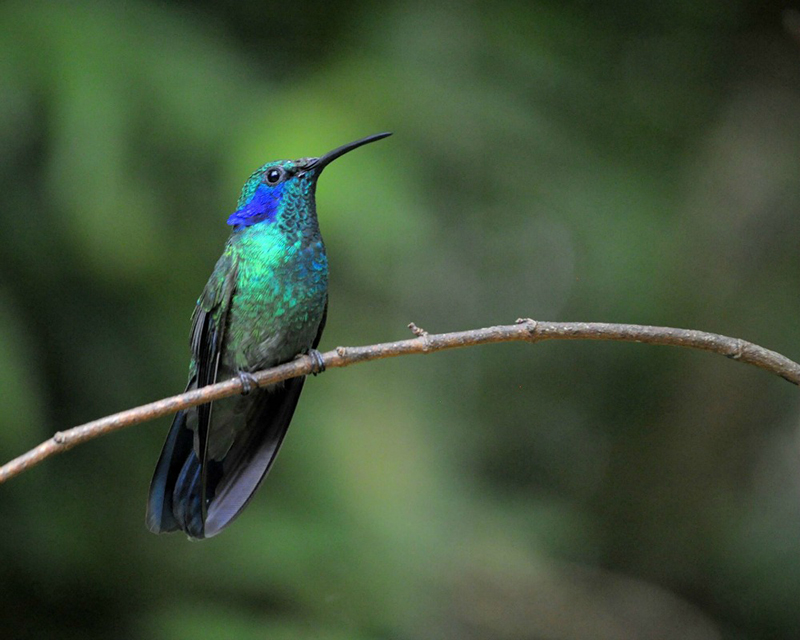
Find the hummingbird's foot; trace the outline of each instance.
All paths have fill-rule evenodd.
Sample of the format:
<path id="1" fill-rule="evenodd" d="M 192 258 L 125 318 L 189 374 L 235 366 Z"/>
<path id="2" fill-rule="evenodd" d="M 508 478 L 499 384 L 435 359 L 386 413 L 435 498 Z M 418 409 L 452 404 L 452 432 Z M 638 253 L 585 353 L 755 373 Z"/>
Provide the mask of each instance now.
<path id="1" fill-rule="evenodd" d="M 237 375 L 238 375 L 242 385 L 241 395 L 245 396 L 250 394 L 255 388 L 258 388 L 258 384 L 253 375 L 248 372 L 243 371 L 239 371 Z"/>
<path id="2" fill-rule="evenodd" d="M 318 350 L 314 349 L 310 349 L 307 355 L 308 355 L 312 358 L 313 364 L 311 372 L 314 376 L 325 371 L 326 368 L 324 362 L 322 355 Z"/>

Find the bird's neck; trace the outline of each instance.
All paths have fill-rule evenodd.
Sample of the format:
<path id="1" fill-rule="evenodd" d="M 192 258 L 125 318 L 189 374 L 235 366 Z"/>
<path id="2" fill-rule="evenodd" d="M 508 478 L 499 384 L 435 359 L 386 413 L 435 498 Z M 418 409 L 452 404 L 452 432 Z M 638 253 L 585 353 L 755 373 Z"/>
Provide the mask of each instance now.
<path id="1" fill-rule="evenodd" d="M 299 241 L 305 245 L 321 240 L 321 234 L 313 201 L 301 207 L 282 207 L 275 219 L 262 221 L 248 226 L 236 226 L 232 235 L 240 240 L 259 238 L 261 242 L 268 241 L 277 244 L 293 244 Z"/>
<path id="2" fill-rule="evenodd" d="M 300 238 L 305 239 L 314 239 L 319 237 L 320 233 L 316 210 L 316 204 L 312 193 L 309 197 L 289 197 L 284 199 L 275 220 L 274 224 L 278 230 L 288 238 L 295 240 Z"/>

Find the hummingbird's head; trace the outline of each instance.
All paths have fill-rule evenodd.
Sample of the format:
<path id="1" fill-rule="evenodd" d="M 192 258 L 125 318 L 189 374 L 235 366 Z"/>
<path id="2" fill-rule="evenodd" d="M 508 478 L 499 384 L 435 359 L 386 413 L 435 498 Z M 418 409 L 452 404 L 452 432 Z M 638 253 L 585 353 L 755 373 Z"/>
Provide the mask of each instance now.
<path id="1" fill-rule="evenodd" d="M 270 223 L 288 217 L 299 223 L 307 217 L 315 218 L 315 208 L 314 199 L 316 183 L 323 169 L 334 160 L 354 149 L 371 142 L 376 141 L 391 135 L 387 132 L 373 135 L 342 146 L 318 158 L 306 158 L 269 162 L 254 172 L 244 185 L 236 210 L 227 220 L 227 224 L 238 228 L 264 222 Z"/>

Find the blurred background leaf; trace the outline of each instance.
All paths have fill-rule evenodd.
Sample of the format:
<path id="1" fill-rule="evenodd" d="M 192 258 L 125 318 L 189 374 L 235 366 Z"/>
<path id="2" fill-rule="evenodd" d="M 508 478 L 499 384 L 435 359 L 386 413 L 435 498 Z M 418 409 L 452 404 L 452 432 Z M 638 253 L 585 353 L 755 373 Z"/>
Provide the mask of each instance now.
<path id="1" fill-rule="evenodd" d="M 798 358 L 800 299 L 800 19 L 778 2 L 664 1 L 434 3 L 406 0 L 382 3 L 116 2 L 7 2 L 0 6 L 0 452 L 7 460 L 61 429 L 182 390 L 188 358 L 189 315 L 229 232 L 224 223 L 250 170 L 271 159 L 319 154 L 362 135 L 393 129 L 395 138 L 335 164 L 320 185 L 318 201 L 332 269 L 330 317 L 322 348 L 404 338 L 410 320 L 433 332 L 509 323 L 518 317 L 633 322 L 697 328 L 743 337 Z M 145 491 L 169 421 L 162 420 L 78 448 L 0 487 L 0 626 L 14 638 L 545 638 L 800 638 L 800 489 L 797 390 L 760 372 L 703 354 L 633 345 L 558 344 L 497 346 L 368 364 L 310 380 L 279 461 L 251 508 L 222 536 L 197 544 L 148 534 L 143 525 Z"/>

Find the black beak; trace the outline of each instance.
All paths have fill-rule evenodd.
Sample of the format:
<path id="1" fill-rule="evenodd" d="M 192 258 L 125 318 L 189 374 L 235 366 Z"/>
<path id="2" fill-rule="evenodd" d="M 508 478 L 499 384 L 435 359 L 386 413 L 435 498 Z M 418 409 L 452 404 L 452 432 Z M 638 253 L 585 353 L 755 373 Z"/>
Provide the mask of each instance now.
<path id="1" fill-rule="evenodd" d="M 353 150 L 364 145 L 390 136 L 392 132 L 384 132 L 369 136 L 341 146 L 316 159 L 311 160 L 306 166 L 304 170 L 317 170 L 319 173 L 326 166 L 336 159 Z"/>

